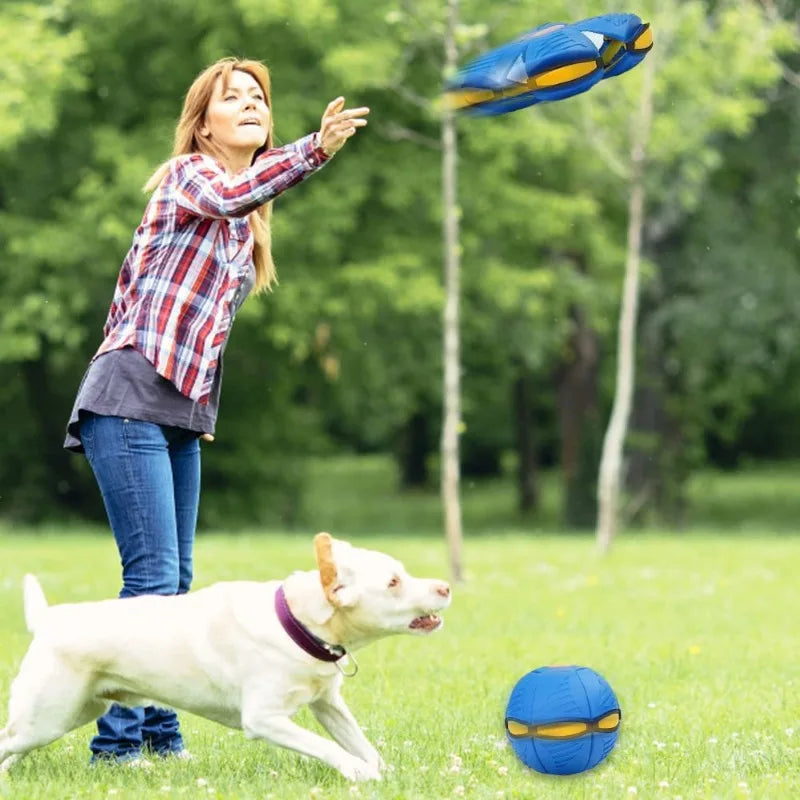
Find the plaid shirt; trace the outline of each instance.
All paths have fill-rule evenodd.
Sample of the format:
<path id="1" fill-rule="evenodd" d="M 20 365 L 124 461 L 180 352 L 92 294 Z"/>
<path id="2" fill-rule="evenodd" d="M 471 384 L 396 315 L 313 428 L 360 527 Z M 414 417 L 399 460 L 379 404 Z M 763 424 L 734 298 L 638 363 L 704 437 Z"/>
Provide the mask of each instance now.
<path id="1" fill-rule="evenodd" d="M 168 173 L 152 195 L 122 266 L 105 326 L 103 341 L 94 357 L 131 345 L 185 396 L 204 404 L 208 402 L 221 347 L 232 322 L 230 304 L 252 263 L 253 235 L 246 215 L 319 169 L 328 159 L 313 133 L 289 145 L 262 153 L 251 166 L 230 176 L 211 156 L 196 153 L 173 158 Z"/>

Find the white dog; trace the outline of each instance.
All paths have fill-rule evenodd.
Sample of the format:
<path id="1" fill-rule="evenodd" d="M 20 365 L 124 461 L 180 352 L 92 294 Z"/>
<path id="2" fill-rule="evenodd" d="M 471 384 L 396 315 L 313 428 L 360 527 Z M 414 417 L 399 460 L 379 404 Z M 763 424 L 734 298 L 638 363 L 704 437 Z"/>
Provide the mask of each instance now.
<path id="1" fill-rule="evenodd" d="M 48 606 L 38 581 L 30 574 L 24 579 L 25 620 L 34 637 L 11 688 L 8 725 L 0 731 L 0 773 L 21 756 L 102 715 L 113 701 L 131 706 L 155 703 L 178 708 L 244 731 L 248 738 L 260 738 L 320 759 L 351 780 L 379 779 L 383 761 L 364 735 L 340 694 L 345 663 L 351 671 L 355 662 L 346 655 L 376 639 L 395 633 L 430 633 L 444 624 L 436 613 L 451 604 L 450 588 L 444 581 L 412 578 L 398 561 L 381 553 L 357 548 L 321 532 L 314 541 L 318 570 L 292 573 L 284 582 L 224 582 L 181 596 L 149 596 Z M 289 718 L 306 703 L 335 742 L 299 726 Z"/>

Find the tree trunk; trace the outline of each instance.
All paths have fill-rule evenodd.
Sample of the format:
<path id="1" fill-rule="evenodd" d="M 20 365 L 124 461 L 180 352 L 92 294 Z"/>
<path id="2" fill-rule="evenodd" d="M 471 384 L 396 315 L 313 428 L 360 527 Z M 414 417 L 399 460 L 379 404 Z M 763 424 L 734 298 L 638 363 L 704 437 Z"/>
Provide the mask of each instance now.
<path id="1" fill-rule="evenodd" d="M 445 109 L 442 114 L 443 180 L 445 303 L 443 323 L 444 373 L 443 391 L 444 397 L 444 415 L 441 444 L 441 488 L 452 579 L 459 581 L 463 579 L 462 559 L 462 518 L 459 487 L 460 480 L 459 441 L 461 419 L 460 402 L 460 357 L 459 326 L 460 264 L 457 198 L 457 149 L 454 112 Z M 456 69 L 457 55 L 455 36 L 458 16 L 458 0 L 448 0 L 447 28 L 444 43 L 446 72 Z"/>
<path id="2" fill-rule="evenodd" d="M 569 359 L 558 372 L 557 381 L 558 420 L 560 437 L 560 461 L 564 485 L 563 520 L 568 527 L 592 527 L 596 518 L 596 482 L 598 451 L 597 435 L 592 433 L 597 427 L 597 389 L 599 357 L 597 335 L 587 324 L 581 308 L 572 308 L 574 328 L 569 345 Z"/>
<path id="3" fill-rule="evenodd" d="M 626 264 L 618 333 L 616 387 L 610 420 L 604 439 L 598 481 L 598 500 L 597 543 L 601 552 L 607 552 L 616 533 L 623 451 L 633 395 L 639 274 L 645 196 L 644 169 L 646 146 L 649 138 L 653 108 L 654 57 L 645 62 L 639 111 L 633 132 L 631 155 L 631 185 Z"/>
<path id="4" fill-rule="evenodd" d="M 419 410 L 414 412 L 401 431 L 399 447 L 399 458 L 401 474 L 401 488 L 406 489 L 418 487 L 424 487 L 428 481 L 428 474 L 427 459 L 429 452 L 429 436 L 428 415 L 423 411 Z"/>
<path id="5" fill-rule="evenodd" d="M 538 498 L 537 481 L 537 460 L 534 436 L 534 428 L 532 416 L 533 392 L 531 375 L 527 368 L 522 367 L 513 387 L 513 399 L 515 426 L 515 438 L 518 456 L 517 480 L 518 488 L 518 507 L 521 512 L 529 512 L 536 507 Z"/>

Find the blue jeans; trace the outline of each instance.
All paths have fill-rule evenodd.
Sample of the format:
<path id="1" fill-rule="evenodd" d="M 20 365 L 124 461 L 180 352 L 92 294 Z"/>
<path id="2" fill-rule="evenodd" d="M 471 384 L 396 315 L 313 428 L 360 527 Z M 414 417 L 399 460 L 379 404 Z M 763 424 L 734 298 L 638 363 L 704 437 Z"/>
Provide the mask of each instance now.
<path id="1" fill-rule="evenodd" d="M 200 450 L 197 434 L 184 429 L 131 419 L 82 412 L 80 424 L 80 436 L 88 460 L 97 480 L 121 558 L 123 584 L 121 598 L 147 594 L 172 595 L 189 591 L 193 573 L 192 558 L 200 490 Z M 183 750 L 183 743 L 175 711 L 156 707 L 128 708 L 115 704 L 97 722 L 98 733 L 89 744 L 94 758 L 104 757 L 124 760 L 138 756 L 144 746 L 161 755 Z"/>

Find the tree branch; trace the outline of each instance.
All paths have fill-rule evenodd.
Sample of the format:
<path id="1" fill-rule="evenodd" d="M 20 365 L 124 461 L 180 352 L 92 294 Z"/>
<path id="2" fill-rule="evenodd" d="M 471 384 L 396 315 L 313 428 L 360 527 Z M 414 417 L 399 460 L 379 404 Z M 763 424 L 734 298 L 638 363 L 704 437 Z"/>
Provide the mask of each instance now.
<path id="1" fill-rule="evenodd" d="M 788 83 L 796 88 L 800 89 L 800 74 L 790 68 L 782 61 L 778 59 L 781 66 L 783 79 Z M 761 4 L 771 22 L 777 24 L 782 18 L 780 11 L 776 6 L 774 0 L 761 0 Z M 798 23 L 798 34 L 800 34 L 800 18 L 796 17 L 794 22 Z"/>
<path id="2" fill-rule="evenodd" d="M 417 106 L 426 110 L 430 110 L 432 104 L 429 99 L 404 86 L 398 81 L 392 87 L 396 94 L 397 94 L 403 99 Z"/>
<path id="3" fill-rule="evenodd" d="M 441 145 L 438 140 L 393 122 L 390 122 L 385 125 L 379 127 L 378 131 L 386 138 L 393 141 L 407 140 L 435 150 L 441 150 Z"/>
<path id="4" fill-rule="evenodd" d="M 785 81 L 796 88 L 800 89 L 800 73 L 792 71 L 785 63 L 781 62 L 782 74 Z"/>
<path id="5" fill-rule="evenodd" d="M 601 138 L 598 134 L 597 128 L 591 125 L 588 113 L 585 109 L 582 118 L 582 125 L 586 140 L 604 162 L 611 173 L 626 181 L 630 178 L 630 170 L 624 160 L 618 156 L 608 144 L 606 140 Z"/>

